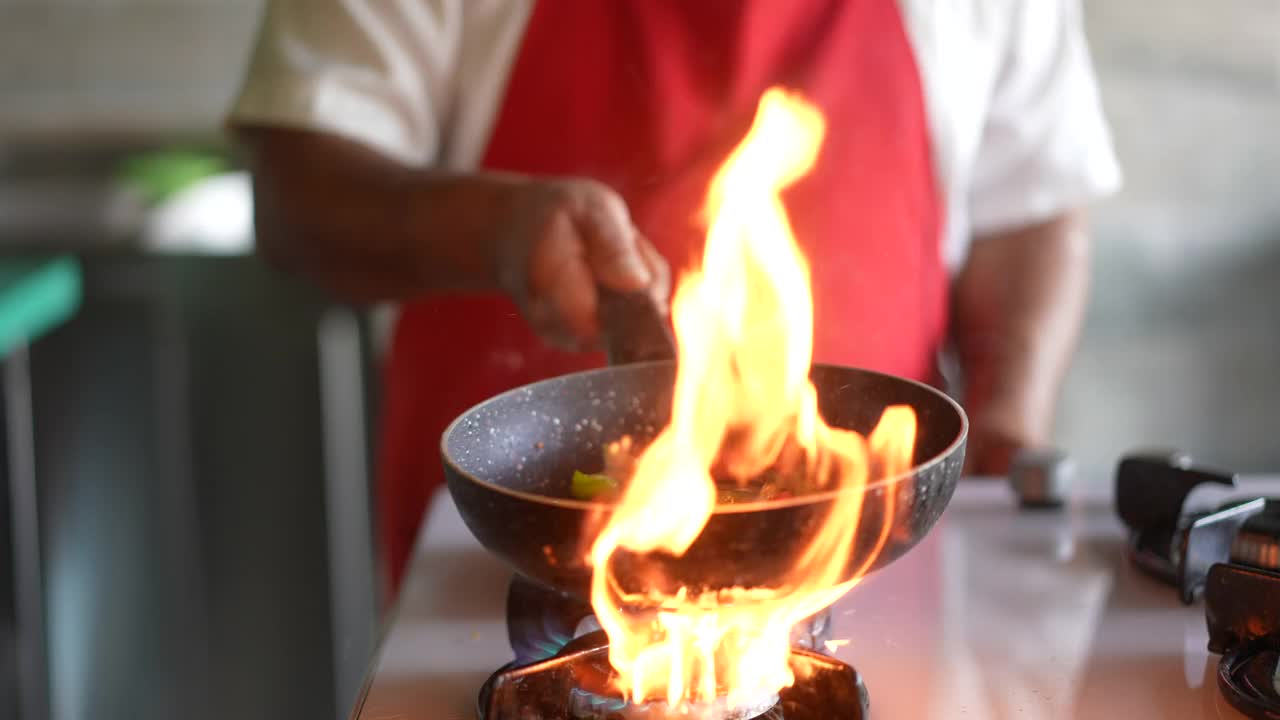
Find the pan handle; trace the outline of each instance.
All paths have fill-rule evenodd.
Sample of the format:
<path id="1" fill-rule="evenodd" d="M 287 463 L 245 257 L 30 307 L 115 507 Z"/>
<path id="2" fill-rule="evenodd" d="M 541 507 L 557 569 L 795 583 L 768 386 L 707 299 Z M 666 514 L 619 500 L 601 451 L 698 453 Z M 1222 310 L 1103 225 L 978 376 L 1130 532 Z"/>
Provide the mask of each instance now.
<path id="1" fill-rule="evenodd" d="M 659 308 L 650 295 L 644 292 L 621 293 L 601 287 L 599 292 L 601 317 L 609 364 L 615 365 L 676 359 L 676 348 L 669 316 Z"/>

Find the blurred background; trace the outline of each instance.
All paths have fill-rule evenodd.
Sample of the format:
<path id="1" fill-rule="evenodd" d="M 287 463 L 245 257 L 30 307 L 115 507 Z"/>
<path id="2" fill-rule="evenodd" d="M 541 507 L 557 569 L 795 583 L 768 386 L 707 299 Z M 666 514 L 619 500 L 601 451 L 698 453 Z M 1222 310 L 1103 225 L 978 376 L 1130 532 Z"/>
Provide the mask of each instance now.
<path id="1" fill-rule="evenodd" d="M 0 497 L 0 694 L 0 717 L 85 718 L 344 718 L 359 690 L 378 615 L 369 500 L 370 436 L 380 324 L 262 267 L 253 257 L 247 182 L 220 133 L 220 121 L 240 81 L 261 8 L 260 0 L 0 0 L 0 348 L 4 353 L 4 445 L 10 491 Z M 1280 471 L 1280 281 L 1280 2 L 1273 0 L 1085 1 L 1093 50 L 1127 183 L 1123 193 L 1096 210 L 1095 296 L 1059 418 L 1059 442 L 1079 460 L 1083 482 L 1107 484 L 1117 455 L 1136 447 L 1175 447 L 1237 471 Z M 19 683 L 49 691 L 19 699 Z"/>

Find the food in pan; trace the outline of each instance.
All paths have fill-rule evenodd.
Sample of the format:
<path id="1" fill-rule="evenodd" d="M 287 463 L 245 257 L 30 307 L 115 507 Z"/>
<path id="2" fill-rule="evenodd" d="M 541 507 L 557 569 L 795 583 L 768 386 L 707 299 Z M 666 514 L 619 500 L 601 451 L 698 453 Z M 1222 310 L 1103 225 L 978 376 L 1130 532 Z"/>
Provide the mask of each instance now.
<path id="1" fill-rule="evenodd" d="M 628 436 L 619 441 L 608 445 L 604 454 L 604 471 L 596 473 L 575 470 L 571 479 L 570 494 L 576 499 L 608 503 L 616 501 L 624 488 L 626 479 L 632 474 L 639 449 Z M 761 478 L 744 484 L 728 481 L 717 482 L 717 504 L 728 505 L 790 497 L 794 494 L 788 489 L 796 486 L 795 482 L 786 482 L 780 473 L 770 472 Z"/>
<path id="2" fill-rule="evenodd" d="M 587 473 L 575 470 L 571 483 L 571 494 L 576 499 L 609 503 L 616 501 L 622 490 L 622 483 L 602 473 Z M 753 483 L 743 487 L 725 484 L 717 484 L 717 504 L 729 505 L 757 501 L 791 497 L 791 493 L 780 489 L 776 483 L 766 481 Z"/>

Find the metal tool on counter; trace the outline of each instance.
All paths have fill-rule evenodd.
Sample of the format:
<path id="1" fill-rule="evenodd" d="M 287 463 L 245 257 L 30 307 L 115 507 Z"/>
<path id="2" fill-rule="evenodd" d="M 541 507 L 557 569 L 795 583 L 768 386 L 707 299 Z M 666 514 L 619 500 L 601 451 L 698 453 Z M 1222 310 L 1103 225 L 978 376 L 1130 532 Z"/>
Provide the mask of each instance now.
<path id="1" fill-rule="evenodd" d="M 1057 447 L 1020 450 L 1013 460 L 1010 472 L 1010 483 L 1022 507 L 1030 509 L 1057 509 L 1063 506 L 1068 495 L 1074 477 L 1075 465 L 1071 457 Z"/>

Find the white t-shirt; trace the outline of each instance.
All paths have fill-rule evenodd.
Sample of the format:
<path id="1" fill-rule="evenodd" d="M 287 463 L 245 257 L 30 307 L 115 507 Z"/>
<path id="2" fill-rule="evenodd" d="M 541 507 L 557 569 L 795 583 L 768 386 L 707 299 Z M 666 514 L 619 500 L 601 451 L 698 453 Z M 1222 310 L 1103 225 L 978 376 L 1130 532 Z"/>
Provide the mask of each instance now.
<path id="1" fill-rule="evenodd" d="M 1101 107 L 1084 34 L 1079 0 L 897 0 L 922 76 L 938 181 L 946 203 L 945 234 L 940 250 L 953 270 L 964 261 L 971 237 L 1031 224 L 1116 190 L 1120 174 Z M 366 144 L 409 164 L 465 170 L 477 168 L 485 149 L 535 0 L 271 0 L 244 89 L 232 113 L 232 121 L 329 131 Z"/>

